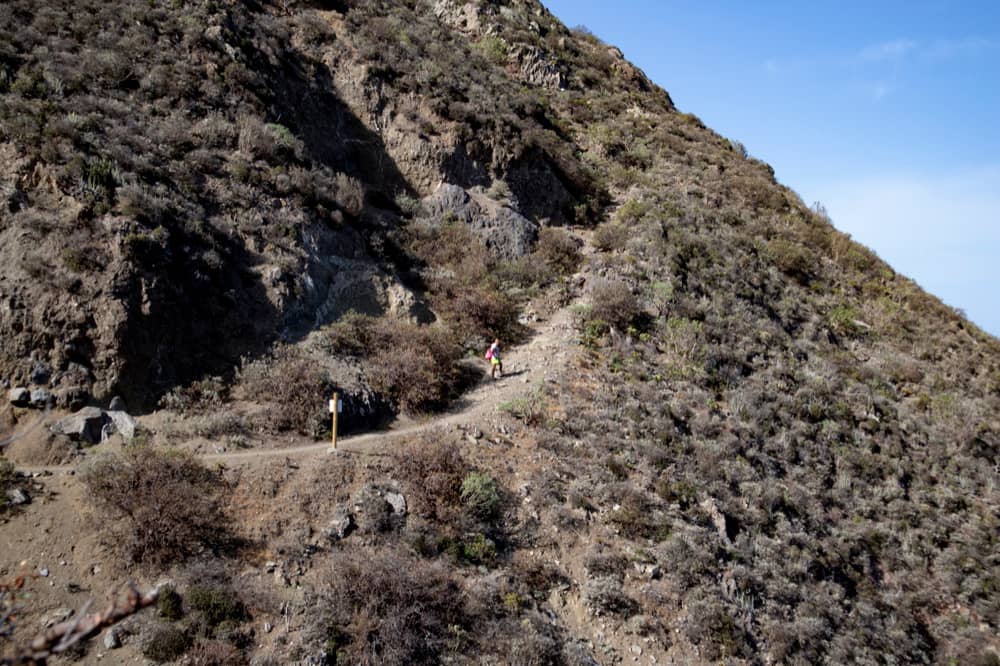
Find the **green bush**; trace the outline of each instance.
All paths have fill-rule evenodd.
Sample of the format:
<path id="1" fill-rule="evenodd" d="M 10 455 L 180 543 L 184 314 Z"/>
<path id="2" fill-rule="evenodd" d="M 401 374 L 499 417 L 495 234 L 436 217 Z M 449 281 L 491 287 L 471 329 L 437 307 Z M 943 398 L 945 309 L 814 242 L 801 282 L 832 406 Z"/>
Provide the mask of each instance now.
<path id="1" fill-rule="evenodd" d="M 477 533 L 468 538 L 464 539 L 462 543 L 462 556 L 465 561 L 475 565 L 487 565 L 493 562 L 496 558 L 496 546 L 494 542 L 481 533 Z"/>
<path id="2" fill-rule="evenodd" d="M 246 619 L 246 608 L 231 589 L 219 587 L 199 586 L 192 586 L 187 593 L 187 599 L 189 606 L 200 614 L 211 629 L 225 622 L 239 623 Z"/>
<path id="3" fill-rule="evenodd" d="M 489 520 L 496 517 L 501 507 L 502 496 L 496 480 L 489 475 L 478 471 L 472 471 L 463 480 L 460 492 L 461 500 L 471 515 L 481 520 Z"/>
<path id="4" fill-rule="evenodd" d="M 184 615 L 182 599 L 181 597 L 172 586 L 165 586 L 159 590 L 159 595 L 157 601 L 157 611 L 159 616 L 171 621 L 175 621 L 181 619 Z"/>
<path id="5" fill-rule="evenodd" d="M 15 476 L 15 466 L 8 460 L 0 458 L 0 510 L 2 510 L 7 506 L 7 502 L 6 491 L 12 487 Z"/>
<path id="6" fill-rule="evenodd" d="M 186 652 L 192 643 L 190 636 L 184 631 L 172 625 L 160 625 L 153 629 L 142 650 L 143 656 L 155 662 L 162 663 L 176 660 Z"/>

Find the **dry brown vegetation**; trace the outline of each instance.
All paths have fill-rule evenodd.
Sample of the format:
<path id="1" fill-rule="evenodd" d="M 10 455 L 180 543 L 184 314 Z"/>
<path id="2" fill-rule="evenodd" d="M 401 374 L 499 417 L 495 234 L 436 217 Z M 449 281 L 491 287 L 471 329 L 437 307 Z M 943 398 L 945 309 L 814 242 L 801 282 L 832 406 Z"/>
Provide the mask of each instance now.
<path id="1" fill-rule="evenodd" d="M 631 64 L 587 32 L 567 30 L 533 2 L 472 2 L 483 28 L 453 27 L 427 1 L 227 4 L 207 0 L 183 4 L 12 1 L 0 8 L 0 136 L 41 184 L 80 206 L 72 221 L 53 214 L 52 193 L 25 180 L 4 194 L 0 231 L 15 230 L 33 245 L 17 262 L 31 282 L 74 295 L 116 294 L 134 310 L 121 332 L 130 361 L 114 369 L 122 382 L 149 385 L 164 407 L 189 415 L 218 415 L 201 433 L 210 439 L 243 432 L 322 434 L 327 418 L 315 396 L 338 384 L 328 369 L 302 350 L 299 329 L 320 327 L 325 351 L 348 362 L 395 410 L 440 410 L 461 393 L 463 352 L 526 338 L 520 307 L 538 294 L 576 300 L 578 329 L 559 342 L 572 353 L 542 387 L 500 407 L 491 432 L 415 441 L 386 459 L 337 461 L 296 487 L 291 463 L 229 485 L 184 455 L 142 447 L 95 461 L 83 475 L 110 543 L 120 546 L 128 565 L 165 566 L 224 546 L 224 501 L 237 496 L 245 505 L 243 531 L 260 537 L 302 587 L 316 621 L 281 638 L 279 663 L 585 663 L 628 656 L 615 651 L 641 641 L 647 656 L 730 664 L 997 663 L 1000 344 L 832 227 L 821 207 L 810 209 L 739 145 L 675 109 Z M 385 146 L 400 128 L 428 140 L 456 138 L 434 177 L 486 188 L 543 226 L 533 253 L 509 262 L 492 256 L 481 238 L 455 219 L 420 220 L 417 194 L 397 169 Z M 352 259 L 370 260 L 426 299 L 440 320 L 430 325 L 351 313 L 330 324 L 309 318 L 309 255 L 343 245 Z M 248 652 L 226 637 L 250 610 L 228 582 L 185 597 L 192 616 L 158 628 L 150 657 L 238 663 Z M 322 536 L 334 508 L 364 484 L 396 483 L 409 502 L 405 516 L 370 491 L 356 501 L 373 515 L 339 542 Z M 45 334 L 46 346 L 73 351 L 73 363 L 101 356 L 90 336 L 93 317 Z M 563 77 L 563 90 L 511 81 L 519 76 L 515 54 L 537 48 Z M 372 118 L 357 119 L 334 92 L 353 76 L 377 99 L 354 100 L 355 108 L 379 108 Z M 267 405 L 259 422 L 227 412 L 234 400 Z M 593 228 L 594 254 L 582 252 L 571 223 Z M 282 318 L 269 305 L 279 301 L 302 316 Z"/>
<path id="2" fill-rule="evenodd" d="M 175 563 L 191 556 L 226 546 L 228 538 L 219 500 L 223 489 L 221 479 L 199 463 L 189 454 L 179 451 L 163 451 L 147 446 L 137 446 L 121 454 L 110 454 L 94 459 L 81 473 L 99 513 L 97 517 L 110 545 L 121 552 L 129 562 L 154 567 Z"/>

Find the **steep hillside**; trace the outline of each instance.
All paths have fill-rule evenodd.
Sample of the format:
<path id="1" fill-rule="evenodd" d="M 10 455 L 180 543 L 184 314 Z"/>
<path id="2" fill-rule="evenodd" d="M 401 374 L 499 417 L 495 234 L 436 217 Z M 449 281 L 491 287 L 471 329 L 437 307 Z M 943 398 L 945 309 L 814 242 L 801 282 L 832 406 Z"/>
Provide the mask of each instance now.
<path id="1" fill-rule="evenodd" d="M 21 465 L 67 461 L 75 476 L 0 479 L 43 500 L 6 510 L 4 576 L 79 543 L 57 588 L 39 589 L 29 622 L 79 601 L 81 575 L 96 590 L 131 576 L 152 583 L 168 576 L 183 600 L 124 626 L 119 662 L 139 652 L 163 662 L 187 653 L 194 663 L 858 663 L 1000 664 L 1000 466 L 1000 344 L 833 227 L 821 207 L 809 208 L 739 143 L 714 134 L 608 45 L 585 31 L 569 31 L 535 0 L 422 0 L 113 2 L 12 0 L 0 6 L 0 253 L 0 374 L 10 387 L 50 389 L 56 414 L 118 395 L 140 416 L 136 437 L 80 451 L 66 436 L 27 427 L 51 420 L 20 397 L 4 410 L 5 455 Z M 308 438 L 329 436 L 325 400 L 334 388 L 346 396 L 345 433 L 396 424 L 335 459 L 312 456 Z M 483 385 L 480 352 L 495 335 L 513 349 L 499 385 Z M 92 517 L 81 537 L 70 510 Z M 190 455 L 212 453 L 211 469 Z"/>

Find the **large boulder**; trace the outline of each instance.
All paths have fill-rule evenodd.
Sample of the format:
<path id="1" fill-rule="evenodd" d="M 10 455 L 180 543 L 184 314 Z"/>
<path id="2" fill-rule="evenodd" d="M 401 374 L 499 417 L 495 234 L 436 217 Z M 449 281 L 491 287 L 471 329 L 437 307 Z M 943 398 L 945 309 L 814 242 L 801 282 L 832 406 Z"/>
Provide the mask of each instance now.
<path id="1" fill-rule="evenodd" d="M 137 423 L 134 417 L 124 411 L 109 411 L 105 414 L 111 421 L 115 432 L 121 435 L 125 442 L 129 442 L 134 438 L 137 426 Z"/>
<path id="2" fill-rule="evenodd" d="M 110 417 L 98 407 L 85 407 L 77 412 L 56 422 L 51 428 L 53 432 L 68 436 L 71 440 L 94 444 L 101 443 L 104 426 L 111 422 Z"/>

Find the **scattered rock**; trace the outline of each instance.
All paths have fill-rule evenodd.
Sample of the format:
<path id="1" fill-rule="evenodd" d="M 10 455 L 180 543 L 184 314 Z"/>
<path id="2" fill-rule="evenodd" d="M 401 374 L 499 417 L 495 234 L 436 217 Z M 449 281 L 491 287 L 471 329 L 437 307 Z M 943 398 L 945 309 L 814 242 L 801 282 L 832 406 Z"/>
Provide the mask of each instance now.
<path id="1" fill-rule="evenodd" d="M 90 398 L 90 394 L 85 388 L 77 386 L 71 386 L 57 391 L 55 395 L 55 400 L 58 407 L 70 410 L 78 410 L 83 408 L 87 403 Z"/>
<path id="2" fill-rule="evenodd" d="M 108 412 L 127 412 L 127 407 L 125 401 L 119 396 L 114 396 L 109 403 Z"/>
<path id="3" fill-rule="evenodd" d="M 63 434 L 75 441 L 81 441 L 92 444 L 96 444 L 101 442 L 103 427 L 111 421 L 103 411 L 95 407 L 85 407 L 74 414 L 57 421 L 52 427 L 52 431 L 58 434 Z"/>
<path id="4" fill-rule="evenodd" d="M 263 625 L 263 629 L 264 633 L 270 633 L 273 629 L 273 625 L 270 623 L 266 623 Z"/>
<path id="5" fill-rule="evenodd" d="M 334 512 L 334 516 L 331 520 L 325 533 L 332 540 L 340 540 L 346 538 L 354 526 L 354 522 L 353 517 L 346 507 L 337 507 Z"/>
<path id="6" fill-rule="evenodd" d="M 124 411 L 109 411 L 105 414 L 110 420 L 114 431 L 121 435 L 125 442 L 130 442 L 134 438 L 137 426 L 137 422 L 131 415 Z"/>
<path id="7" fill-rule="evenodd" d="M 111 627 L 104 633 L 103 643 L 105 648 L 111 650 L 119 648 L 122 645 L 120 628 L 115 627 Z"/>
<path id="8" fill-rule="evenodd" d="M 30 378 L 31 382 L 36 385 L 47 385 L 52 375 L 51 369 L 44 363 L 36 361 L 33 365 Z"/>
<path id="9" fill-rule="evenodd" d="M 407 506 L 405 498 L 401 493 L 393 492 L 386 492 L 384 496 L 385 499 L 392 508 L 393 515 L 401 516 L 405 515 L 407 511 Z"/>
<path id="10" fill-rule="evenodd" d="M 43 409 L 52 406 L 55 401 L 53 394 L 48 390 L 44 388 L 37 388 L 30 391 L 30 403 L 32 407 Z"/>
<path id="11" fill-rule="evenodd" d="M 8 505 L 13 506 L 17 506 L 27 504 L 30 502 L 30 496 L 22 489 L 16 488 L 6 490 L 6 500 Z"/>
<path id="12" fill-rule="evenodd" d="M 9 402 L 13 405 L 19 407 L 25 407 L 29 405 L 31 395 L 29 389 L 22 387 L 16 387 L 9 390 L 8 395 Z"/>
<path id="13" fill-rule="evenodd" d="M 43 577 L 48 577 L 50 572 L 48 568 L 46 567 L 40 567 L 38 571 L 40 576 Z"/>

